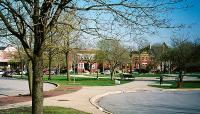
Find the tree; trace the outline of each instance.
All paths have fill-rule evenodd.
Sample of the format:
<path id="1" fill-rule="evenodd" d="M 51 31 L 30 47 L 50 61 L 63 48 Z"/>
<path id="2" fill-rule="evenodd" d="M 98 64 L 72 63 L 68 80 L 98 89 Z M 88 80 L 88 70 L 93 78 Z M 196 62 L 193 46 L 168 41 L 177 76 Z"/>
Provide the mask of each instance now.
<path id="1" fill-rule="evenodd" d="M 59 46 L 61 38 L 56 38 L 58 37 L 55 32 L 53 33 L 52 31 L 51 34 L 47 37 L 49 37 L 45 43 L 46 50 L 45 50 L 47 54 L 48 60 L 48 80 L 51 80 L 51 74 L 52 68 L 51 68 L 52 66 L 53 58 L 59 54 L 60 53 L 60 49 L 58 48 L 61 46 Z"/>
<path id="2" fill-rule="evenodd" d="M 5 29 L 9 31 L 8 33 L 14 36 L 19 39 L 26 53 L 32 62 L 33 68 L 33 81 L 32 110 L 33 114 L 38 114 L 43 113 L 43 82 L 42 78 L 43 72 L 42 73 L 43 65 L 43 60 L 44 44 L 48 38 L 47 35 L 52 29 L 55 25 L 64 8 L 66 12 L 70 10 L 75 10 L 79 12 L 77 17 L 79 17 L 83 20 L 88 20 L 88 26 L 83 26 L 82 31 L 86 33 L 90 33 L 87 31 L 91 29 L 90 34 L 97 33 L 102 33 L 101 31 L 108 31 L 108 24 L 114 24 L 120 26 L 132 26 L 138 30 L 143 31 L 147 28 L 154 26 L 159 27 L 169 27 L 166 21 L 168 20 L 161 18 L 165 16 L 160 16 L 161 13 L 168 11 L 174 7 L 181 0 L 173 0 L 159 1 L 155 0 L 145 2 L 144 0 L 128 1 L 124 0 L 114 1 L 94 0 L 90 1 L 84 0 L 80 1 L 74 0 L 10 0 L 0 0 L 0 10 L 1 26 L 3 25 L 2 29 Z M 25 37 L 27 32 L 33 32 L 33 49 L 32 51 Z M 110 17 L 110 20 L 105 20 L 105 14 L 109 15 L 106 17 Z M 98 13 L 99 17 L 95 18 L 94 13 Z M 87 14 L 90 11 L 92 15 Z M 94 26 L 95 23 L 95 28 L 90 26 Z M 122 22 L 124 24 L 118 24 Z M 106 26 L 102 26 L 102 24 Z"/>
<path id="3" fill-rule="evenodd" d="M 72 53 L 72 48 L 73 44 L 74 44 L 78 41 L 80 33 L 80 31 L 76 29 L 80 28 L 79 27 L 79 23 L 81 22 L 77 21 L 78 20 L 80 19 L 75 19 L 75 17 L 76 11 L 72 10 L 70 11 L 68 13 L 64 13 L 64 15 L 60 17 L 59 22 L 58 20 L 58 25 L 56 26 L 57 28 L 57 33 L 60 38 L 61 38 L 61 42 L 60 42 L 61 44 L 60 49 L 63 54 L 64 52 L 65 57 L 67 74 L 67 79 L 68 81 L 72 80 L 70 78 L 69 67 L 70 69 L 69 61 L 70 57 L 69 56 L 71 51 Z M 77 47 L 76 45 L 74 48 Z"/>
<path id="4" fill-rule="evenodd" d="M 179 78 L 178 76 L 179 80 L 177 86 L 178 87 L 182 87 L 183 79 L 183 71 L 185 71 L 186 65 L 190 60 L 192 55 L 192 43 L 188 41 L 188 39 L 184 37 L 178 37 L 180 38 L 174 37 L 172 40 L 173 49 L 171 50 L 170 54 L 171 54 L 170 56 L 173 63 L 179 70 Z"/>
<path id="5" fill-rule="evenodd" d="M 35 1 L 30 0 L 14 1 L 1 0 L 0 3 L 1 8 L 0 13 L 0 17 L 4 24 L 11 34 L 18 38 L 22 44 L 23 47 L 28 56 L 31 58 L 33 66 L 33 83 L 32 106 L 32 113 L 35 114 L 42 114 L 43 112 L 43 83 L 42 79 L 43 73 L 42 71 L 43 67 L 43 59 L 44 43 L 46 39 L 46 36 L 49 31 L 54 25 L 65 6 L 67 4 L 71 1 L 65 0 L 58 1 L 57 8 L 55 11 L 52 7 L 52 1 L 48 0 L 43 1 L 41 6 L 40 4 L 42 3 L 38 0 L 33 0 Z M 27 28 L 25 27 L 28 27 L 30 31 L 34 32 L 34 44 L 33 42 L 34 48 L 32 53 L 30 49 L 30 47 L 26 41 L 25 38 L 27 32 Z M 20 5 L 17 8 L 16 5 Z M 53 14 L 50 14 L 52 10 Z"/>
<path id="6" fill-rule="evenodd" d="M 16 55 L 13 56 L 17 56 L 17 59 L 19 59 L 21 64 L 21 69 L 20 69 L 22 73 L 21 72 L 21 77 L 23 77 L 24 65 L 26 65 L 28 73 L 28 82 L 30 95 L 32 95 L 32 76 L 33 78 L 32 73 L 32 66 L 31 59 L 28 57 L 23 48 L 23 46 L 22 46 L 20 41 L 14 37 L 13 37 L 10 35 L 6 33 L 6 38 L 5 40 L 3 36 L 2 40 L 1 38 L 0 41 L 4 43 L 2 44 L 14 45 L 16 48 L 18 52 L 14 54 Z M 30 45 L 30 50 L 33 48 L 31 48 L 32 46 L 32 37 L 30 33 L 29 32 L 26 36 L 29 47 Z"/>
<path id="7" fill-rule="evenodd" d="M 164 43 L 162 44 L 155 44 L 151 46 L 152 50 L 153 50 L 155 55 L 155 59 L 158 63 L 159 65 L 160 63 L 160 70 L 165 73 L 166 73 L 167 69 L 167 62 L 171 63 L 170 60 L 170 53 L 169 55 L 170 48 Z M 170 63 L 169 65 L 171 66 Z M 171 69 L 170 67 L 169 70 Z"/>
<path id="8" fill-rule="evenodd" d="M 113 80 L 113 75 L 116 68 L 124 63 L 128 63 L 129 61 L 129 55 L 128 50 L 123 47 L 120 43 L 119 40 L 113 39 L 104 39 L 98 42 L 98 47 L 100 50 L 98 54 L 97 52 L 97 56 L 98 60 L 103 60 L 109 64 L 111 75 L 111 80 Z"/>

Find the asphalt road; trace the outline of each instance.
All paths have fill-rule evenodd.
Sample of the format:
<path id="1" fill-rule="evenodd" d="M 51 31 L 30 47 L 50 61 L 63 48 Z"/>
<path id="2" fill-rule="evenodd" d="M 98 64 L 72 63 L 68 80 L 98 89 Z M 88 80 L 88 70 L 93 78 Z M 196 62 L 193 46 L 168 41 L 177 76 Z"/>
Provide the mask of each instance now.
<path id="1" fill-rule="evenodd" d="M 99 105 L 114 114 L 178 114 L 200 114 L 200 91 L 169 91 L 166 92 L 162 91 L 138 91 L 140 92 L 127 93 L 111 95 L 104 97 L 100 100 Z"/>
<path id="2" fill-rule="evenodd" d="M 29 94 L 28 81 L 26 80 L 20 80 L 9 78 L 2 78 L 1 76 L 0 81 L 0 97 L 9 96 L 13 96 L 21 94 Z M 45 84 L 42 86 L 44 86 L 43 90 L 46 91 L 53 89 L 56 87 L 55 85 L 47 83 L 43 83 Z"/>

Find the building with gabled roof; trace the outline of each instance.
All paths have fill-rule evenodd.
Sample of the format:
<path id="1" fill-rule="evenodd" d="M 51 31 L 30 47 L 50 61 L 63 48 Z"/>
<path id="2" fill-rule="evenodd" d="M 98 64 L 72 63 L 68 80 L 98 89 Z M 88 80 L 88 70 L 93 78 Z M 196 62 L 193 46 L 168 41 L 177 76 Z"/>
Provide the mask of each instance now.
<path id="1" fill-rule="evenodd" d="M 6 68 L 8 68 L 6 67 L 11 68 L 9 67 L 13 65 L 13 61 L 17 63 L 18 63 L 15 58 L 15 54 L 17 53 L 17 49 L 13 46 L 11 45 L 7 45 L 9 46 L 1 47 L 0 48 L 0 69 Z M 12 60 L 12 64 L 11 62 Z"/>

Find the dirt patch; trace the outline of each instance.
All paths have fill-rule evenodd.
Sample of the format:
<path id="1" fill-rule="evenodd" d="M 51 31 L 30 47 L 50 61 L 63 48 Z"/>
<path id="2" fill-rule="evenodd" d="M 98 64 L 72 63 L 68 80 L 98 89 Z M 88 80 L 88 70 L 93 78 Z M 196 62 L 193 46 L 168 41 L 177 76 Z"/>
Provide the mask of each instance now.
<path id="1" fill-rule="evenodd" d="M 44 92 L 44 96 L 45 98 L 50 97 L 56 96 L 60 95 L 74 92 L 79 90 L 82 88 L 79 86 L 61 86 L 55 89 L 50 91 L 46 91 Z M 20 95 L 16 96 L 9 96 L 0 98 L 0 106 L 4 106 L 5 105 L 17 103 L 22 102 L 30 101 L 32 100 L 31 96 L 27 95 Z"/>

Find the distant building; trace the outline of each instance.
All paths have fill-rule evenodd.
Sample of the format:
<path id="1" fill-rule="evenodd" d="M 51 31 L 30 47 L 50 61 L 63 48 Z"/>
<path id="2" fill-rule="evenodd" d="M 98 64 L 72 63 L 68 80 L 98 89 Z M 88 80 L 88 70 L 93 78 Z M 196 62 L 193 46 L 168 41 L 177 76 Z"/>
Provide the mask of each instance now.
<path id="1" fill-rule="evenodd" d="M 154 51 L 150 48 L 152 47 L 148 46 L 144 48 L 137 51 L 132 51 L 131 54 L 132 59 L 131 64 L 132 64 L 131 67 L 132 65 L 132 70 L 137 69 L 139 69 L 140 66 L 140 69 L 144 69 L 146 70 L 148 66 L 154 67 L 155 65 L 155 60 Z"/>
<path id="2" fill-rule="evenodd" d="M 88 72 L 92 73 L 96 72 L 98 68 L 98 64 L 95 60 L 96 52 L 96 50 L 91 50 L 87 49 L 83 50 L 73 49 L 72 50 L 69 55 L 69 67 L 68 69 L 72 71 L 72 70 L 74 71 L 75 69 L 76 73 L 80 74 L 81 73 L 90 73 Z"/>
<path id="3" fill-rule="evenodd" d="M 9 45 L 5 47 L 0 47 L 0 69 L 8 68 L 8 69 L 16 66 L 19 62 L 16 60 L 15 56 L 17 52 L 17 50 L 14 46 L 10 45 Z"/>

